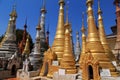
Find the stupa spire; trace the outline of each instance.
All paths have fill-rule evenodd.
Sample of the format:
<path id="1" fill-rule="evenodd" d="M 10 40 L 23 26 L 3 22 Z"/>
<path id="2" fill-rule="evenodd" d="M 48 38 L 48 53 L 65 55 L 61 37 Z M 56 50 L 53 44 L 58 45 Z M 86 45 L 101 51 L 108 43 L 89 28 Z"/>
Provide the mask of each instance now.
<path id="1" fill-rule="evenodd" d="M 67 2 L 66 9 L 66 21 L 64 27 L 65 25 L 65 30 L 68 29 L 69 29 L 71 38 L 71 44 L 73 45 L 71 45 L 73 53 L 74 55 L 74 48 L 73 39 L 72 32 L 71 23 L 69 21 L 69 15 L 68 11 L 69 5 L 68 7 L 69 3 L 70 2 Z"/>
<path id="2" fill-rule="evenodd" d="M 35 54 L 39 54 L 39 56 L 41 52 L 40 51 L 41 46 L 40 45 L 40 29 L 41 31 L 40 20 L 37 27 L 36 28 L 36 32 L 37 30 L 36 35 L 36 40 L 34 50 L 33 54 L 34 53 Z M 42 57 L 42 56 L 41 55 L 41 57 Z"/>
<path id="3" fill-rule="evenodd" d="M 23 53 L 24 48 L 26 43 L 27 35 L 27 29 L 26 31 L 27 25 L 27 18 L 26 18 L 24 26 L 23 37 L 19 45 L 19 49 L 20 53 Z"/>
<path id="4" fill-rule="evenodd" d="M 40 17 L 39 19 L 38 24 L 36 28 L 36 39 L 39 39 L 40 41 L 40 32 L 41 28 L 40 23 Z"/>
<path id="5" fill-rule="evenodd" d="M 16 34 L 14 31 L 15 31 L 16 27 L 11 27 L 10 25 L 12 25 L 13 22 L 14 26 L 16 26 L 16 18 L 17 18 L 16 5 L 15 4 L 13 6 L 12 12 L 10 13 L 10 19 L 9 19 L 8 28 L 6 34 L 8 36 L 9 34 L 12 33 L 12 30 L 13 30 L 14 34 Z M 10 28 L 11 27 L 11 28 Z M 10 30 L 11 29 L 11 30 Z M 16 38 L 15 38 L 16 39 Z"/>
<path id="6" fill-rule="evenodd" d="M 25 46 L 23 53 L 25 55 L 29 55 L 30 53 L 30 45 L 29 36 L 30 38 L 29 34 L 28 34 Z"/>
<path id="7" fill-rule="evenodd" d="M 46 15 L 47 11 L 45 7 L 46 7 L 46 0 L 42 0 L 43 2 L 41 10 L 41 14 L 40 18 L 41 16 L 40 20 L 40 24 L 41 28 L 40 33 L 40 45 L 44 45 L 45 46 L 41 46 L 40 50 L 41 48 L 41 51 L 42 56 L 44 56 L 44 52 L 48 49 L 47 45 L 48 46 L 46 43 L 46 37 L 45 24 Z"/>
<path id="8" fill-rule="evenodd" d="M 71 24 L 69 22 L 69 18 L 68 7 L 69 9 L 68 3 L 70 2 L 67 2 L 66 7 L 66 19 L 65 24 L 65 28 L 69 28 L 70 30 L 71 33 Z"/>
<path id="9" fill-rule="evenodd" d="M 12 20 L 16 21 L 17 15 L 16 8 L 16 4 L 14 4 L 13 7 L 12 12 L 10 14 L 10 20 Z"/>
<path id="10" fill-rule="evenodd" d="M 82 26 L 81 30 L 82 34 L 82 48 L 81 52 L 84 53 L 85 53 L 85 49 L 86 41 L 86 37 L 85 32 L 86 30 L 84 26 L 84 13 L 83 11 L 82 18 Z M 81 55 L 82 55 L 82 54 L 81 53 Z"/>
<path id="11" fill-rule="evenodd" d="M 34 51 L 35 54 L 40 54 L 40 38 L 41 40 L 40 36 L 40 32 L 41 28 L 40 23 L 40 17 L 39 20 L 38 24 L 36 28 L 36 39 Z"/>
<path id="12" fill-rule="evenodd" d="M 104 28 L 102 15 L 102 11 L 100 7 L 100 0 L 98 0 L 98 29 L 99 27 L 98 31 L 99 29 L 99 33 L 101 44 L 102 44 L 105 51 L 105 52 L 110 59 L 111 60 L 115 60 L 115 58 L 109 46 L 108 47 L 108 42 L 107 41 L 105 32 Z"/>
<path id="13" fill-rule="evenodd" d="M 41 28 L 40 23 L 40 17 L 38 23 L 38 24 L 36 28 L 36 35 L 35 42 L 34 46 L 33 51 L 30 55 L 30 58 L 29 56 L 32 66 L 33 64 L 33 70 L 38 70 L 42 64 L 38 64 L 41 63 L 42 63 L 43 55 L 43 53 L 42 55 L 40 48 L 41 50 L 40 37 L 40 32 Z"/>
<path id="14" fill-rule="evenodd" d="M 84 12 L 82 12 L 82 28 L 84 28 Z"/>
<path id="15" fill-rule="evenodd" d="M 49 33 L 50 35 L 49 28 L 49 24 L 48 27 L 46 34 L 46 42 L 49 47 Z"/>
<path id="16" fill-rule="evenodd" d="M 61 8 L 65 5 L 65 4 L 64 0 L 59 0 L 59 4 Z"/>
<path id="17" fill-rule="evenodd" d="M 77 30 L 76 35 L 76 44 L 75 53 L 76 61 L 80 60 L 79 59 L 79 56 L 81 51 L 79 38 L 79 32 Z"/>
<path id="18" fill-rule="evenodd" d="M 102 12 L 100 6 L 100 0 L 98 0 L 98 14 L 100 11 L 102 15 Z"/>
<path id="19" fill-rule="evenodd" d="M 84 11 L 82 14 L 82 25 L 81 29 L 82 35 L 82 46 L 80 55 L 79 64 L 81 60 L 82 62 L 83 59 L 83 55 L 85 55 L 86 42 L 86 37 L 85 32 L 86 30 L 84 26 Z"/>
<path id="20" fill-rule="evenodd" d="M 83 52 L 84 54 L 85 52 L 86 40 L 86 36 L 85 33 L 86 29 L 83 27 L 81 28 L 82 36 L 82 45 L 81 56 Z"/>
<path id="21" fill-rule="evenodd" d="M 67 1 L 66 10 L 66 24 L 69 24 L 68 13 L 68 3 Z"/>
<path id="22" fill-rule="evenodd" d="M 59 4 L 60 6 L 59 11 L 58 22 L 57 26 L 56 33 L 52 47 L 53 50 L 57 56 L 57 59 L 60 61 L 62 58 L 64 50 L 64 36 L 65 32 L 64 23 L 64 4 L 65 4 L 64 0 L 59 0 Z"/>
<path id="23" fill-rule="evenodd" d="M 16 9 L 16 5 L 14 3 L 12 11 L 9 16 L 10 16 L 10 19 L 9 20 L 7 29 L 5 35 L 0 44 L 0 47 L 2 47 L 2 43 L 3 44 L 5 40 L 10 39 L 16 41 L 16 22 L 17 14 Z"/>
<path id="24" fill-rule="evenodd" d="M 26 43 L 27 33 L 27 18 L 26 18 L 24 26 L 23 38 L 23 39 Z"/>
<path id="25" fill-rule="evenodd" d="M 101 44 L 98 33 L 95 22 L 93 12 L 92 6 L 93 4 L 93 0 L 87 0 L 87 3 L 86 3 L 88 7 L 87 13 L 88 15 L 88 35 L 87 42 L 88 40 L 87 45 L 86 47 L 90 49 L 92 51 L 93 51 L 97 52 L 95 51 L 100 52 L 104 52 L 103 46 Z M 93 48 L 95 47 L 90 45 L 96 45 L 96 43 L 97 43 L 99 47 L 95 48 Z"/>
<path id="26" fill-rule="evenodd" d="M 44 7 L 46 7 L 45 3 L 46 5 L 46 0 L 42 0 L 43 2 L 41 10 L 41 13 L 44 13 L 42 12 L 46 13 L 46 8 Z"/>
<path id="27" fill-rule="evenodd" d="M 45 15 L 47 12 L 45 8 L 45 0 L 43 0 L 43 4 L 41 10 L 41 17 L 40 24 L 41 28 L 40 33 L 41 42 L 44 42 L 44 44 L 46 40 L 44 39 L 46 39 L 45 34 Z"/>
<path id="28" fill-rule="evenodd" d="M 66 74 L 75 74 L 77 71 L 75 65 L 75 61 L 72 51 L 71 44 L 72 46 L 71 41 L 70 33 L 69 29 L 66 29 L 65 33 L 65 37 L 64 50 L 63 58 L 61 59 L 61 63 L 60 64 L 61 68 L 65 69 L 66 70 Z"/>

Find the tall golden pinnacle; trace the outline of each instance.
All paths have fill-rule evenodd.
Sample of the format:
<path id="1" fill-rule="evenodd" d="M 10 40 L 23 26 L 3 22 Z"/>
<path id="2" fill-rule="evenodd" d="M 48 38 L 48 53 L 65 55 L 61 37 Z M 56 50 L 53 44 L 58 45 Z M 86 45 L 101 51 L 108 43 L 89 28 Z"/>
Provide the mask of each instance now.
<path id="1" fill-rule="evenodd" d="M 98 32 L 96 28 L 96 25 L 94 21 L 93 9 L 92 8 L 93 0 L 87 0 L 87 4 L 88 8 L 87 12 L 88 16 L 88 31 L 87 44 L 86 48 L 87 48 L 92 52 L 104 52 L 103 46 L 102 46 L 100 41 Z M 96 45 L 97 43 L 98 45 L 97 46 Z M 96 47 L 96 48 L 95 49 L 95 45 Z"/>
<path id="2" fill-rule="evenodd" d="M 29 55 L 30 51 L 30 45 L 29 36 L 28 34 L 25 47 L 23 53 L 25 55 Z"/>
<path id="3" fill-rule="evenodd" d="M 111 63 L 109 58 L 105 53 L 105 51 L 101 43 L 98 32 L 96 26 L 93 15 L 93 11 L 92 7 L 93 3 L 93 0 L 87 0 L 87 4 L 86 2 L 88 9 L 87 11 L 88 17 L 87 21 L 88 19 L 88 34 L 86 48 L 86 55 L 87 53 L 91 53 L 91 54 L 95 60 L 99 61 L 99 67 L 101 67 L 103 69 L 109 69 L 111 73 L 112 76 L 118 76 L 118 74 L 115 69 L 115 68 L 112 63 Z M 95 73 L 98 74 L 100 73 Z"/>
<path id="4" fill-rule="evenodd" d="M 82 53 L 85 53 L 85 49 L 86 41 L 86 37 L 85 33 L 86 29 L 84 27 L 84 17 L 82 20 L 82 26 L 81 30 L 82 34 Z"/>
<path id="5" fill-rule="evenodd" d="M 80 57 L 79 62 L 80 63 L 83 59 L 82 55 L 86 54 L 85 53 L 86 41 L 86 37 L 85 32 L 86 30 L 84 26 L 84 12 L 82 15 L 82 26 L 81 30 L 82 34 L 82 48 Z"/>
<path id="6" fill-rule="evenodd" d="M 66 24 L 69 24 L 68 13 L 68 3 L 66 6 Z"/>
<path id="7" fill-rule="evenodd" d="M 70 21 L 69 23 L 69 19 L 68 8 L 69 8 L 68 3 L 70 2 L 67 2 L 66 7 L 66 21 L 64 26 L 66 31 L 66 29 L 69 29 L 71 38 L 71 43 L 72 45 L 71 46 L 73 50 L 72 50 L 74 54 L 74 49 L 73 42 L 72 29 Z"/>
<path id="8" fill-rule="evenodd" d="M 52 49 L 55 53 L 57 55 L 57 59 L 60 61 L 62 59 L 64 50 L 64 37 L 65 33 L 64 22 L 64 4 L 65 4 L 64 0 L 60 0 L 59 3 L 60 7 L 59 12 L 58 23 L 56 33 L 52 47 Z"/>
<path id="9" fill-rule="evenodd" d="M 75 60 L 72 52 L 71 43 L 71 38 L 69 29 L 66 29 L 65 33 L 65 37 L 64 50 L 63 58 L 61 60 L 60 67 L 64 69 L 65 69 L 67 75 L 68 74 L 75 74 L 77 71 L 75 65 Z"/>
<path id="10" fill-rule="evenodd" d="M 72 33 L 71 24 L 69 23 L 68 14 L 68 3 L 66 6 L 66 21 L 64 27 L 65 25 L 65 29 L 67 29 L 67 27 L 70 31 L 70 33 Z"/>
<path id="11" fill-rule="evenodd" d="M 111 61 L 115 60 L 115 58 L 109 46 L 108 47 L 108 42 L 107 41 L 105 32 L 103 23 L 102 12 L 100 6 L 100 0 L 98 2 L 98 29 L 99 27 L 98 31 L 99 29 L 99 33 L 101 44 L 102 44 L 105 51 L 105 52 L 110 59 Z"/>

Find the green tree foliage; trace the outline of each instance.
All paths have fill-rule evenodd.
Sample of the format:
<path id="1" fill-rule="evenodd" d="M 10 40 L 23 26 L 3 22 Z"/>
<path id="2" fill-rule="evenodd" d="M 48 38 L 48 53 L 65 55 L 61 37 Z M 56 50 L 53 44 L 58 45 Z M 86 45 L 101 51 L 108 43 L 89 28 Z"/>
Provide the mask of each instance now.
<path id="1" fill-rule="evenodd" d="M 17 29 L 16 32 L 16 40 L 17 44 L 19 42 L 21 42 L 23 35 L 24 30 L 20 29 Z M 30 50 L 32 50 L 33 46 L 33 42 L 30 34 L 29 33 L 30 37 Z M 1 37 L 0 35 L 0 42 L 1 42 L 4 36 L 3 34 Z M 28 34 L 28 33 L 27 32 L 27 34 Z"/>
<path id="2" fill-rule="evenodd" d="M 21 29 L 17 29 L 16 32 L 16 39 L 17 43 L 20 42 L 21 42 L 23 35 L 24 30 Z M 33 46 L 33 42 L 30 34 L 29 33 L 30 37 L 30 50 L 32 50 Z M 28 33 L 27 32 L 27 34 L 28 34 Z"/>
<path id="3" fill-rule="evenodd" d="M 21 42 L 23 35 L 23 30 L 21 29 L 17 29 L 16 32 L 16 39 L 17 43 L 20 42 Z"/>

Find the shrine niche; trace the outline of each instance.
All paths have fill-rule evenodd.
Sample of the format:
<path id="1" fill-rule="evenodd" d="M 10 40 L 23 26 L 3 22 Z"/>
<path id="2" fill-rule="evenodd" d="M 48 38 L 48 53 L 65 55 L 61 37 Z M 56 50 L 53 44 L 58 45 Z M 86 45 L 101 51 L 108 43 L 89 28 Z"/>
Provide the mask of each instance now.
<path id="1" fill-rule="evenodd" d="M 93 57 L 90 52 L 86 52 L 88 53 L 84 54 L 84 57 L 80 64 L 81 67 L 80 68 L 82 71 L 82 76 L 83 80 L 100 80 L 99 66 L 99 62 L 94 58 Z"/>
<path id="2" fill-rule="evenodd" d="M 48 51 L 45 52 L 44 55 L 43 65 L 41 71 L 40 72 L 40 76 L 41 76 L 54 77 L 52 76 L 54 72 L 58 71 L 59 67 L 58 69 L 58 66 L 53 66 L 52 63 L 54 60 L 57 60 L 57 56 L 56 55 L 52 50 L 53 49 L 49 48 Z"/>

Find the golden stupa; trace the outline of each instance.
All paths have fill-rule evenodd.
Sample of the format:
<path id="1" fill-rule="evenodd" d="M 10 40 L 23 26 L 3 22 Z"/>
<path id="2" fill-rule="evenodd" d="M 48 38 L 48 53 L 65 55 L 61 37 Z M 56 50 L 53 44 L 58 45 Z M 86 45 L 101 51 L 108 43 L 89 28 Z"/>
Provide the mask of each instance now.
<path id="1" fill-rule="evenodd" d="M 99 29 L 99 33 L 101 44 L 102 44 L 105 51 L 105 52 L 112 62 L 113 61 L 115 60 L 115 57 L 112 52 L 109 46 L 108 47 L 108 42 L 107 41 L 105 32 L 103 23 L 102 12 L 100 6 L 100 1 L 98 1 L 98 29 L 99 27 L 98 31 Z"/>
<path id="2" fill-rule="evenodd" d="M 75 65 L 75 60 L 73 54 L 71 44 L 72 46 L 71 42 L 71 38 L 69 29 L 66 29 L 65 34 L 65 38 L 64 51 L 63 58 L 61 59 L 60 68 L 65 69 L 66 72 L 64 73 L 69 74 L 75 74 L 77 71 Z"/>
<path id="3" fill-rule="evenodd" d="M 69 29 L 71 38 L 71 43 L 72 51 L 74 54 L 74 47 L 73 43 L 72 30 L 71 23 L 69 22 L 68 11 L 68 3 L 66 6 L 66 21 L 64 25 L 66 31 L 66 29 Z"/>
<path id="4" fill-rule="evenodd" d="M 80 62 L 80 68 L 82 71 L 82 76 L 83 80 L 90 80 L 88 79 L 100 80 L 100 74 L 99 76 L 100 69 L 109 69 L 111 74 L 111 76 L 117 76 L 119 75 L 115 68 L 111 62 L 109 57 L 105 54 L 105 51 L 102 44 L 101 43 L 99 36 L 98 30 L 97 30 L 94 18 L 92 6 L 93 4 L 93 0 L 87 0 L 86 4 L 88 8 L 87 7 L 87 11 L 88 19 L 87 17 L 88 27 L 88 34 L 86 43 L 85 48 L 85 54 L 80 56 L 82 57 L 82 61 L 78 61 Z"/>
<path id="5" fill-rule="evenodd" d="M 29 56 L 30 52 L 30 43 L 29 38 L 29 34 L 28 34 L 26 42 L 25 47 L 22 54 L 25 55 Z"/>
<path id="6" fill-rule="evenodd" d="M 65 3 L 64 0 L 60 0 L 59 2 L 60 8 L 59 12 L 58 23 L 55 37 L 52 47 L 52 49 L 55 53 L 57 55 L 57 59 L 60 61 L 62 59 L 64 50 L 64 41 L 65 35 L 64 37 L 65 33 L 64 22 L 64 7 Z"/>
<path id="7" fill-rule="evenodd" d="M 56 33 L 55 38 L 53 42 L 53 43 L 52 47 L 47 50 L 44 54 L 44 57 L 43 64 L 42 68 L 40 72 L 40 76 L 42 76 L 53 77 L 53 73 L 58 71 L 60 63 L 61 58 L 62 59 L 64 52 L 64 43 L 65 35 L 64 20 L 64 7 L 65 3 L 64 0 L 59 0 L 59 6 L 60 4 L 59 12 L 58 21 Z M 55 62 L 53 61 L 58 61 L 58 65 L 56 66 L 54 66 L 52 62 Z M 47 68 L 47 72 L 45 66 L 50 66 Z M 50 55 L 51 57 L 52 58 L 49 57 Z"/>

